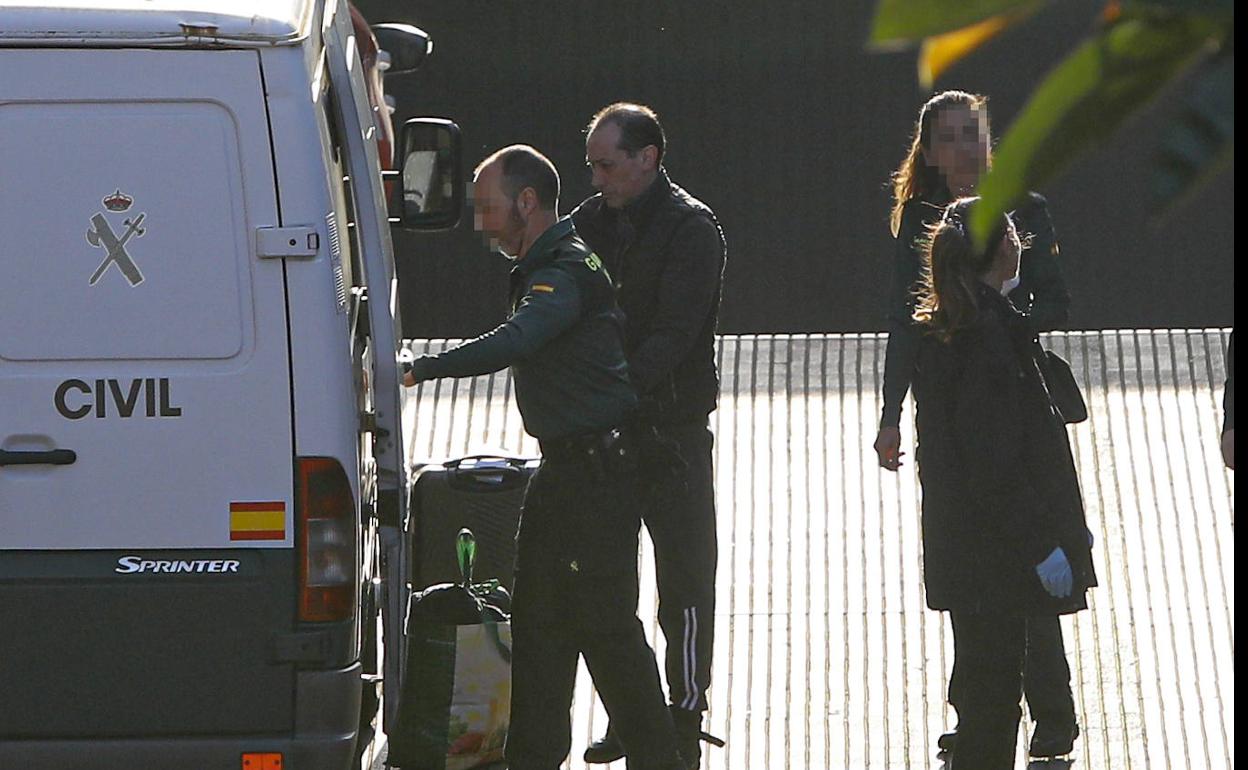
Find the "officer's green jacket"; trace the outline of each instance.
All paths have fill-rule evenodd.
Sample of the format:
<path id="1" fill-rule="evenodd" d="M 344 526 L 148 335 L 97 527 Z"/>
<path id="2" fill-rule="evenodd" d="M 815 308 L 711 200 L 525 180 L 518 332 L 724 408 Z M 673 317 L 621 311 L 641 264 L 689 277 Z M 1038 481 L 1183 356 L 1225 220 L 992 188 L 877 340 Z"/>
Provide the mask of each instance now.
<path id="1" fill-rule="evenodd" d="M 527 432 L 542 441 L 558 439 L 617 425 L 636 407 L 637 400 L 629 379 L 623 348 L 623 317 L 616 304 L 612 283 L 601 263 L 577 235 L 570 219 L 565 217 L 542 233 L 510 272 L 512 314 L 504 323 L 482 336 L 437 355 L 418 357 L 410 370 L 417 380 L 481 375 L 512 367 L 517 403 Z"/>

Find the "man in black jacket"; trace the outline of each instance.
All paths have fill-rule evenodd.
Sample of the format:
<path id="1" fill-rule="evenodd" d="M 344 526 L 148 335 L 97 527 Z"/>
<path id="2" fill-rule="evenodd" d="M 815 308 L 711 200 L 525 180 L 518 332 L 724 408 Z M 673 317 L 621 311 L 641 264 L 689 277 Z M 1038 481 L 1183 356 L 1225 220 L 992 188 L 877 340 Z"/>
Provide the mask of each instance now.
<path id="1" fill-rule="evenodd" d="M 641 437 L 624 425 L 637 407 L 622 343 L 622 322 L 609 277 L 599 260 L 577 236 L 570 220 L 556 218 L 559 179 L 551 162 L 531 147 L 519 145 L 502 149 L 479 165 L 474 183 L 475 224 L 499 250 L 517 259 L 511 274 L 511 316 L 491 332 L 441 354 L 416 358 L 405 375 L 406 386 L 432 378 L 473 376 L 512 367 L 518 406 L 526 431 L 538 439 L 544 457 L 526 492 L 517 543 L 516 577 L 512 613 L 513 634 L 511 723 L 504 754 L 511 770 L 556 770 L 567 756 L 571 741 L 569 713 L 578 658 L 583 655 L 606 705 L 623 737 L 639 747 L 630 757 L 631 770 L 678 770 L 686 765 L 679 759 L 671 717 L 665 707 L 655 657 L 637 617 L 638 583 L 636 559 L 640 529 L 637 460 Z"/>
<path id="2" fill-rule="evenodd" d="M 597 194 L 581 204 L 571 215 L 580 235 L 604 260 L 613 278 L 626 319 L 625 344 L 632 379 L 640 397 L 642 414 L 659 429 L 660 434 L 678 444 L 687 466 L 680 483 L 663 486 L 643 516 L 655 547 L 659 598 L 659 620 L 667 641 L 666 671 L 672 711 L 683 757 L 696 761 L 700 756 L 699 738 L 711 668 L 715 574 L 717 556 L 711 434 L 707 417 L 716 408 L 719 386 L 715 363 L 715 334 L 725 257 L 724 236 L 711 209 L 671 182 L 662 165 L 666 137 L 653 109 L 637 104 L 616 103 L 598 112 L 588 126 L 586 157 Z M 586 762 L 609 762 L 625 755 L 626 748 L 610 726 L 606 736 L 586 750 Z"/>

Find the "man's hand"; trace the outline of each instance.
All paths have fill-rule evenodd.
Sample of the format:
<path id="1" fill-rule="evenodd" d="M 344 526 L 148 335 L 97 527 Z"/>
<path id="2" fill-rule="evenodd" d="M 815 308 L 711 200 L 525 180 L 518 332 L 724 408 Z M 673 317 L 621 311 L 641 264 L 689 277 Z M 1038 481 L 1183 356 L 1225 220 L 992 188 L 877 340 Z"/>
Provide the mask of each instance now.
<path id="1" fill-rule="evenodd" d="M 1234 443 L 1234 430 L 1233 428 L 1224 432 L 1221 439 L 1221 449 L 1224 462 L 1229 469 L 1235 470 Z"/>
<path id="2" fill-rule="evenodd" d="M 428 370 L 428 364 L 431 357 L 423 354 L 410 361 L 400 364 L 402 373 L 401 382 L 406 387 L 413 387 L 421 382 L 431 379 Z"/>
<path id="3" fill-rule="evenodd" d="M 880 467 L 893 472 L 897 471 L 902 464 L 900 459 L 905 453 L 900 451 L 901 437 L 899 427 L 880 427 L 873 447 L 877 455 Z"/>

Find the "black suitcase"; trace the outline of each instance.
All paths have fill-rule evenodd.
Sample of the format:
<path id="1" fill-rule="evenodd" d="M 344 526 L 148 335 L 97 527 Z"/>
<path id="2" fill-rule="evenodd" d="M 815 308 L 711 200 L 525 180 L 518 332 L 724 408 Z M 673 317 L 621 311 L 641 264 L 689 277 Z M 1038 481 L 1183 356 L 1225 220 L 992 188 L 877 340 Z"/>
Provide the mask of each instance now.
<path id="1" fill-rule="evenodd" d="M 408 529 L 414 559 L 412 585 L 420 586 L 459 581 L 460 575 L 453 549 L 447 547 L 464 527 L 470 529 L 476 537 L 478 558 L 474 572 L 476 580 L 498 579 L 509 591 L 512 587 L 515 558 L 515 539 L 523 497 L 529 480 L 540 464 L 539 459 L 475 455 L 442 463 L 422 466 L 415 470 L 413 504 Z"/>

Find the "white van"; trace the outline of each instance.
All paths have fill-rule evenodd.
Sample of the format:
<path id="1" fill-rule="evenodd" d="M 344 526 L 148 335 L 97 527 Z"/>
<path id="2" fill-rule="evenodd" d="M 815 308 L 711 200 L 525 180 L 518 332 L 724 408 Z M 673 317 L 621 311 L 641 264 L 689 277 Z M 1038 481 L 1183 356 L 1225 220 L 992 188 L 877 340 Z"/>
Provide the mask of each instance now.
<path id="1" fill-rule="evenodd" d="M 379 698 L 378 617 L 402 605 L 406 570 L 397 525 L 409 495 L 401 438 L 402 388 L 398 387 L 399 317 L 376 117 L 348 5 L 328 0 L 91 0 L 58 7 L 0 0 L 0 482 L 0 768 L 336 769 L 357 766 Z M 404 131 L 405 153 L 457 165 L 457 139 L 441 121 L 425 121 Z M 415 213 L 406 224 L 433 230 L 458 219 L 458 176 L 449 165 L 447 210 Z M 424 36 L 390 28 L 387 39 L 399 58 L 418 59 L 429 49 Z"/>

